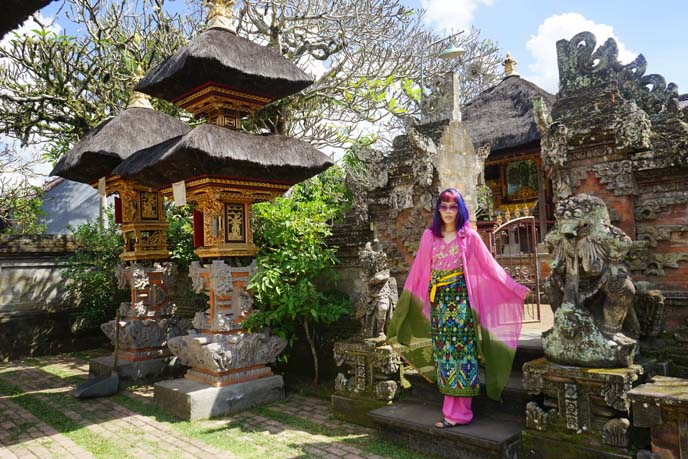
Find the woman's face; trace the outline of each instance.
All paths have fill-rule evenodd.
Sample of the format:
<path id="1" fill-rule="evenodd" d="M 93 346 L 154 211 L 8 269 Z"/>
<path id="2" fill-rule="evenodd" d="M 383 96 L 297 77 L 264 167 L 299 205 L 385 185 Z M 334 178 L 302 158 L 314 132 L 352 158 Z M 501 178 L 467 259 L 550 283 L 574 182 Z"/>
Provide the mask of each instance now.
<path id="1" fill-rule="evenodd" d="M 443 201 L 439 205 L 439 211 L 443 224 L 450 226 L 454 225 L 455 227 L 459 208 L 457 203 L 453 200 Z"/>

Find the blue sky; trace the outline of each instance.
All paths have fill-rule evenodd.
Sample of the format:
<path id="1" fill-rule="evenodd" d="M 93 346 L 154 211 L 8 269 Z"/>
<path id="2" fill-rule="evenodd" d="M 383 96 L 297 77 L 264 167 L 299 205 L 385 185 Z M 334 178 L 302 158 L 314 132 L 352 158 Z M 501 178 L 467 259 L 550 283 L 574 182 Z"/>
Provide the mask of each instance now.
<path id="1" fill-rule="evenodd" d="M 555 44 L 558 39 L 565 38 L 570 39 L 575 33 L 585 30 L 595 33 L 599 45 L 612 35 L 619 44 L 621 62 L 628 62 L 641 52 L 648 61 L 647 73 L 657 73 L 678 84 L 680 94 L 688 93 L 688 2 L 677 0 L 667 0 L 654 2 L 604 0 L 401 0 L 408 6 L 421 7 L 427 10 L 426 23 L 441 34 L 466 29 L 472 25 L 481 30 L 481 36 L 497 42 L 503 52 L 509 51 L 519 62 L 518 70 L 522 76 L 553 92 L 557 90 L 557 78 Z"/>

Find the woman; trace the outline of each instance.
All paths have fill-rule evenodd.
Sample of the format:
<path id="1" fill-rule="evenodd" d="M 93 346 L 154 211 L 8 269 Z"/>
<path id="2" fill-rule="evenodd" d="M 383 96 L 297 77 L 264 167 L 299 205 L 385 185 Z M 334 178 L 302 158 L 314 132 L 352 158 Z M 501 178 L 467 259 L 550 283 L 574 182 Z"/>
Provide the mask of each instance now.
<path id="1" fill-rule="evenodd" d="M 469 227 L 468 212 L 462 197 L 457 190 L 450 188 L 440 194 L 431 227 L 423 233 L 417 253 L 388 329 L 388 341 L 398 349 L 403 358 L 431 382 L 436 381 L 440 392 L 444 394 L 443 419 L 434 425 L 441 429 L 469 423 L 473 417 L 471 406 L 472 397 L 480 393 L 480 382 L 478 378 L 478 360 L 484 362 L 486 391 L 489 397 L 498 400 L 509 376 L 520 333 L 524 300 L 530 289 L 515 282 L 496 262 L 476 231 Z"/>

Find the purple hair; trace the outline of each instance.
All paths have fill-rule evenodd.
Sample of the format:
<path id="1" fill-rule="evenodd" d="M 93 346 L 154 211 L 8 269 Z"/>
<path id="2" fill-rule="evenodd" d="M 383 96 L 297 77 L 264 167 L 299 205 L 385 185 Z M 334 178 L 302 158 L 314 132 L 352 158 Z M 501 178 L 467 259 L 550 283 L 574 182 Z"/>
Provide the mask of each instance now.
<path id="1" fill-rule="evenodd" d="M 462 229 L 464 225 L 468 224 L 469 220 L 469 213 L 462 196 L 455 188 L 448 188 L 440 193 L 439 197 L 436 204 L 434 214 L 433 221 L 430 228 L 434 236 L 439 238 L 442 237 L 442 230 L 443 224 L 439 210 L 440 203 L 444 201 L 456 202 L 459 208 L 456 219 L 456 224 L 457 232 Z"/>

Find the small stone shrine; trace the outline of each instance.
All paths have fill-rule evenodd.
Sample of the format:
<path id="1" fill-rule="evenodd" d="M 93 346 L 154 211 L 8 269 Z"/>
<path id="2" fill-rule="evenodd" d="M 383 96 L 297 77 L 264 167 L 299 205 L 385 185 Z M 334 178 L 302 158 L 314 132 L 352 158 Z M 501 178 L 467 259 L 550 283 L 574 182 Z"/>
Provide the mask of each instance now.
<path id="1" fill-rule="evenodd" d="M 269 200 L 284 193 L 293 185 L 327 169 L 332 163 L 327 156 L 304 142 L 278 135 L 256 135 L 239 132 L 241 119 L 272 102 L 298 92 L 312 83 L 311 78 L 277 52 L 236 36 L 231 27 L 231 1 L 210 1 L 208 28 L 146 75 L 136 88 L 151 96 L 168 100 L 190 111 L 195 117 L 207 121 L 186 134 L 132 156 L 118 166 L 116 173 L 139 184 L 158 190 L 165 196 L 194 204 L 194 250 L 202 261 L 192 264 L 190 271 L 194 289 L 209 295 L 209 308 L 194 317 L 194 331 L 169 341 L 169 347 L 182 363 L 191 367 L 183 379 L 162 382 L 155 385 L 155 400 L 161 407 L 184 419 L 206 418 L 281 399 L 284 395 L 282 376 L 273 375 L 267 364 L 273 362 L 286 345 L 286 340 L 265 332 L 247 333 L 241 325 L 254 306 L 245 286 L 255 266 L 252 256 L 257 252 L 250 227 L 251 207 L 253 203 Z"/>
<path id="2" fill-rule="evenodd" d="M 174 271 L 174 265 L 165 261 L 169 256 L 166 239 L 167 226 L 162 205 L 162 196 L 156 189 L 141 185 L 116 175 L 112 170 L 122 161 L 136 152 L 189 132 L 190 128 L 176 118 L 155 111 L 146 95 L 134 90 L 127 108 L 114 118 L 105 121 L 84 136 L 56 165 L 51 174 L 96 186 L 103 195 L 115 195 L 115 221 L 120 225 L 124 238 L 124 249 L 120 257 L 123 261 L 117 273 L 120 288 L 129 288 L 131 299 L 120 306 L 118 365 L 117 371 L 123 379 L 137 382 L 158 379 L 172 363 L 172 355 L 167 346 L 168 339 L 185 333 L 191 326 L 190 321 L 173 316 L 175 306 L 167 300 L 166 291 Z M 114 364 L 114 356 L 106 356 L 90 360 L 90 373 L 97 376 L 110 374 Z M 100 326 L 113 345 L 115 342 L 115 319 Z"/>
<path id="3" fill-rule="evenodd" d="M 336 342 L 334 346 L 335 363 L 346 372 L 338 374 L 335 380 L 335 393 L 332 397 L 333 409 L 337 417 L 361 424 L 371 424 L 366 414 L 370 410 L 379 407 L 397 398 L 399 386 L 398 376 L 401 362 L 399 357 L 385 341 L 386 327 L 398 300 L 398 293 L 396 281 L 390 274 L 386 255 L 376 239 L 372 244 L 368 242 L 359 252 L 359 258 L 363 269 L 360 274 L 360 283 L 362 290 L 356 306 L 356 316 L 360 321 L 360 333 L 348 340 Z"/>

